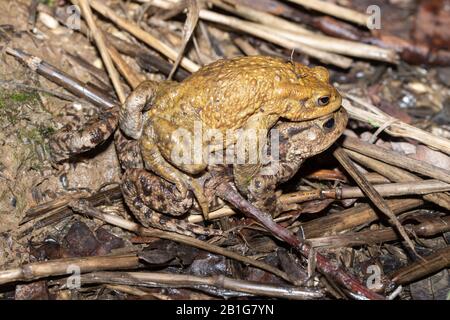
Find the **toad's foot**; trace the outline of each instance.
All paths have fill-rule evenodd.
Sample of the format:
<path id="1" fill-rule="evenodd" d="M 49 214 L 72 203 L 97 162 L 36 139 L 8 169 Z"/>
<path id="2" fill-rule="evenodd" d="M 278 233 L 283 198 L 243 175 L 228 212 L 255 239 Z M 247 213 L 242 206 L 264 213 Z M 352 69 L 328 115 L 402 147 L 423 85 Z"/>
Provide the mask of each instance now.
<path id="1" fill-rule="evenodd" d="M 122 189 L 124 197 L 126 203 L 136 217 L 142 224 L 169 231 L 191 236 L 195 234 L 202 235 L 221 235 L 221 230 L 210 229 L 178 219 L 169 218 L 161 213 L 179 216 L 185 213 L 191 208 L 193 201 L 192 193 L 188 192 L 185 198 L 180 198 L 175 186 L 161 178 L 143 169 L 128 169 L 123 176 Z"/>
<path id="2" fill-rule="evenodd" d="M 189 177 L 190 188 L 194 195 L 199 205 L 205 220 L 208 220 L 209 216 L 209 202 L 205 194 L 203 186 L 196 180 Z"/>
<path id="3" fill-rule="evenodd" d="M 60 130 L 50 137 L 49 146 L 53 161 L 59 162 L 92 149 L 98 145 L 106 141 L 117 128 L 118 120 L 118 110 L 114 108 L 110 110 L 102 112 L 98 117 L 94 117 L 84 124 L 80 123 L 70 123 L 66 125 Z"/>
<path id="4" fill-rule="evenodd" d="M 196 199 L 201 210 L 205 220 L 208 220 L 209 207 L 209 203 L 205 195 L 203 186 L 196 180 L 180 172 L 178 175 L 178 179 L 174 183 L 178 192 L 174 192 L 179 200 L 185 199 L 188 195 L 191 190 Z"/>
<path id="5" fill-rule="evenodd" d="M 155 211 L 144 205 L 138 199 L 134 199 L 132 203 L 126 203 L 136 216 L 140 216 L 144 218 L 145 221 L 140 221 L 145 225 L 149 226 L 166 231 L 174 232 L 185 235 L 190 236 L 200 235 L 215 236 L 222 235 L 222 232 L 220 230 L 207 228 L 191 223 L 181 220 L 170 218 Z"/>

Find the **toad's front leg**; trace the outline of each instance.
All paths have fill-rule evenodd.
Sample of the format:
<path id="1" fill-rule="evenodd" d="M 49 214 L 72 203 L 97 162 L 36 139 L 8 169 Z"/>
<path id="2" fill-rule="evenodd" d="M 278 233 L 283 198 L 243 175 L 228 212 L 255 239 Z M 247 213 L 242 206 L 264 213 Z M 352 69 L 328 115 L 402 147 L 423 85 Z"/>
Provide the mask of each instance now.
<path id="1" fill-rule="evenodd" d="M 127 98 L 124 104 L 121 106 L 119 114 L 119 124 L 120 128 L 125 135 L 136 140 L 139 139 L 142 133 L 144 123 L 143 118 L 143 111 L 152 107 L 158 92 L 162 91 L 168 87 L 174 85 L 174 82 L 169 81 L 159 82 L 149 80 L 141 83 Z"/>
<path id="2" fill-rule="evenodd" d="M 175 141 L 172 141 L 176 128 L 164 119 L 156 118 L 151 121 L 145 126 L 143 134 L 140 140 L 141 147 L 141 151 L 144 162 L 149 169 L 159 176 L 170 182 L 175 184 L 180 194 L 181 198 L 185 197 L 189 189 L 193 192 L 202 210 L 204 216 L 207 218 L 208 210 L 208 202 L 204 194 L 203 186 L 197 180 L 182 172 L 179 168 L 193 174 L 199 173 L 205 170 L 206 164 L 195 165 L 181 161 L 175 161 L 171 154 L 178 146 Z M 172 159 L 175 162 L 173 166 L 166 158 Z"/>
<path id="3" fill-rule="evenodd" d="M 297 209 L 297 205 L 291 205 L 287 206 L 280 202 L 279 197 L 276 192 L 276 188 L 282 183 L 287 181 L 293 177 L 299 169 L 304 159 L 297 158 L 288 162 L 284 161 L 274 161 L 267 165 L 261 168 L 261 170 L 249 181 L 246 194 L 249 201 L 254 205 L 260 209 L 271 214 L 274 218 L 284 211 Z"/>
<path id="4" fill-rule="evenodd" d="M 267 156 L 268 146 L 267 136 L 271 125 L 277 118 L 258 114 L 251 117 L 244 129 L 243 134 L 236 138 L 234 151 L 235 149 L 236 156 L 235 163 L 233 166 L 233 173 L 235 185 L 241 193 L 245 195 L 248 194 L 248 186 L 252 180 L 260 171 L 266 161 L 271 159 L 265 159 L 264 156 Z"/>

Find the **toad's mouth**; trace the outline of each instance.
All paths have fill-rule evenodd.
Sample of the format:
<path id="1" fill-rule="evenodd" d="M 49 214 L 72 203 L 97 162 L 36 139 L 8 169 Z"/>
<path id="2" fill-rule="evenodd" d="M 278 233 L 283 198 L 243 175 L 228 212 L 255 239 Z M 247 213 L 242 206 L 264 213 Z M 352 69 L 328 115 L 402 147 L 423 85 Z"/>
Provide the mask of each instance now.
<path id="1" fill-rule="evenodd" d="M 338 109 L 331 113 L 320 117 L 315 119 L 319 121 L 322 120 L 324 120 L 325 121 L 331 118 L 335 118 L 341 114 L 341 115 L 345 113 L 346 115 L 346 111 L 345 110 L 342 106 L 338 108 Z"/>
<path id="2" fill-rule="evenodd" d="M 347 118 L 348 116 L 346 111 L 341 105 L 341 107 L 332 113 L 326 115 L 315 119 L 316 121 L 321 122 L 323 123 L 325 127 L 330 126 L 332 126 L 332 123 L 337 123 L 339 119 Z"/>
<path id="3" fill-rule="evenodd" d="M 340 128 L 344 128 L 346 125 L 348 120 L 348 116 L 347 113 L 343 107 L 340 107 L 339 109 L 332 113 L 322 117 L 318 118 L 316 123 L 321 126 L 322 130 L 329 133 Z"/>
<path id="4" fill-rule="evenodd" d="M 319 127 L 327 133 L 329 133 L 335 130 L 344 129 L 346 126 L 348 119 L 348 115 L 345 109 L 341 106 L 340 108 L 333 112 L 318 118 L 302 121 L 292 121 L 296 123 L 296 127 L 298 130 L 302 127 L 302 131 L 312 127 L 312 126 Z M 283 122 L 291 122 L 289 121 L 280 121 Z"/>

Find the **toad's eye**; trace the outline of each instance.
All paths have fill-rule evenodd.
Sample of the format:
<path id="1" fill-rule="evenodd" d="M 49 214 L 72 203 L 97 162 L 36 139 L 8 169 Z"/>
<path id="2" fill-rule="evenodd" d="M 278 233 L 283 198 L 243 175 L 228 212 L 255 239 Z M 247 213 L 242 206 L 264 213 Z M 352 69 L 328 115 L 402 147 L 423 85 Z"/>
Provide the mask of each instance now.
<path id="1" fill-rule="evenodd" d="M 331 130 L 333 129 L 335 125 L 335 121 L 334 118 L 332 118 L 328 120 L 323 124 L 323 128 L 326 130 Z"/>
<path id="2" fill-rule="evenodd" d="M 330 101 L 330 97 L 328 96 L 323 96 L 317 99 L 319 100 L 317 102 L 319 107 L 320 106 L 324 106 L 328 105 L 329 101 Z"/>

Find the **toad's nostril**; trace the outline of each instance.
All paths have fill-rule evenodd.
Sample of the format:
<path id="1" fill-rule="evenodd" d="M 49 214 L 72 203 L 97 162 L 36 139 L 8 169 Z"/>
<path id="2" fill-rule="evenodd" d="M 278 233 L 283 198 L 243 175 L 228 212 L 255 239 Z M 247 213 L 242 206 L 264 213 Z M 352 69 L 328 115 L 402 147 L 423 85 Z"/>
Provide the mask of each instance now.
<path id="1" fill-rule="evenodd" d="M 329 130 L 333 129 L 335 125 L 335 121 L 334 118 L 332 118 L 328 120 L 323 124 L 323 128 Z"/>

